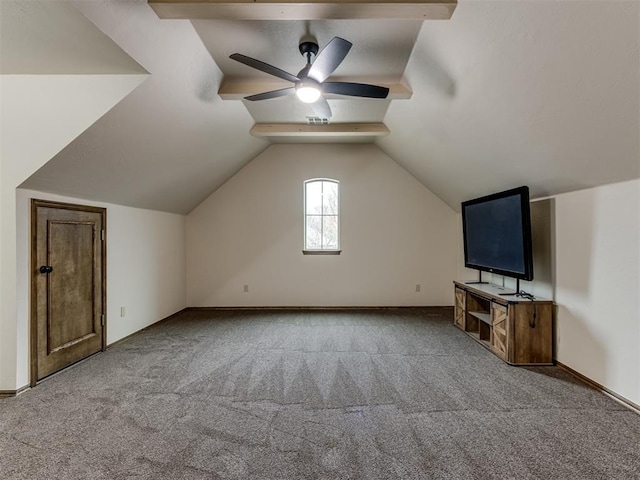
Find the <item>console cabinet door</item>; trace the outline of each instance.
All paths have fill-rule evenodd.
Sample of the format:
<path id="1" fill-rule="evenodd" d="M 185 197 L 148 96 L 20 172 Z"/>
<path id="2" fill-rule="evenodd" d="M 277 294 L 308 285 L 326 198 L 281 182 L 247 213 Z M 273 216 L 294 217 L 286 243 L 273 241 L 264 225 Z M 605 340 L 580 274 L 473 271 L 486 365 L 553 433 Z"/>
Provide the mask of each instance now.
<path id="1" fill-rule="evenodd" d="M 491 311 L 492 323 L 491 348 L 493 352 L 503 360 L 507 360 L 508 334 L 508 312 L 507 307 L 494 302 L 493 301 Z"/>
<path id="2" fill-rule="evenodd" d="M 465 331 L 465 305 L 466 293 L 463 289 L 455 288 L 455 304 L 454 321 L 454 325 Z"/>

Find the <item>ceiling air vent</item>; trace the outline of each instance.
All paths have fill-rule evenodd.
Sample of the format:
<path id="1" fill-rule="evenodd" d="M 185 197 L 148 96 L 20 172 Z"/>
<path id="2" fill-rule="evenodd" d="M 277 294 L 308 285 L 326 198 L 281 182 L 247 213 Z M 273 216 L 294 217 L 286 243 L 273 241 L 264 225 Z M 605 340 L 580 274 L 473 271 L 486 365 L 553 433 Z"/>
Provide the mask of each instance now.
<path id="1" fill-rule="evenodd" d="M 329 120 L 328 118 L 324 118 L 312 116 L 306 116 L 309 125 L 325 125 L 329 124 Z"/>

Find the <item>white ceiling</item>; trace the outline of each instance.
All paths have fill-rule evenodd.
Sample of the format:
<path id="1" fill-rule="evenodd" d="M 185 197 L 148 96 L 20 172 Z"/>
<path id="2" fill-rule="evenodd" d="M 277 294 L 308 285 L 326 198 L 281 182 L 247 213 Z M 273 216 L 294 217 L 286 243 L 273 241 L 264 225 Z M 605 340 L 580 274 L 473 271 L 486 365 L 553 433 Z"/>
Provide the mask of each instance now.
<path id="1" fill-rule="evenodd" d="M 335 75 L 357 81 L 405 81 L 413 92 L 411 100 L 329 100 L 335 111 L 333 122 L 384 122 L 392 132 L 375 143 L 454 209 L 464 199 L 523 184 L 529 184 L 535 197 L 640 177 L 640 4 L 636 2 L 508 1 L 460 1 L 450 21 L 360 20 L 274 21 L 160 20 L 144 0 L 72 0 L 72 4 L 151 74 L 150 78 L 25 182 L 24 187 L 151 209 L 187 213 L 270 144 L 249 134 L 254 122 L 305 122 L 306 112 L 292 98 L 255 102 L 249 108 L 241 101 L 223 100 L 216 94 L 224 78 L 259 79 L 267 76 L 226 58 L 236 51 L 262 60 L 295 74 L 304 65 L 296 44 L 305 33 L 313 34 L 322 46 L 336 34 L 355 44 Z"/>
<path id="2" fill-rule="evenodd" d="M 95 1 L 75 0 L 71 3 L 151 74 L 144 83 L 90 127 L 24 183 L 23 187 L 149 209 L 186 214 L 266 147 L 269 143 L 248 134 L 253 121 L 241 102 L 224 102 L 215 94 L 223 76 L 207 52 L 189 21 L 161 21 L 143 0 L 128 2 L 113 0 Z"/>
<path id="3" fill-rule="evenodd" d="M 378 141 L 378 145 L 437 195 L 455 208 L 465 199 L 520 185 L 530 185 L 534 198 L 640 177 L 640 2 L 580 1 L 461 1 L 451 21 L 424 24 L 405 74 L 414 94 L 410 102 L 393 102 L 384 120 L 392 133 Z"/>
<path id="4" fill-rule="evenodd" d="M 17 75 L 30 74 L 95 74 L 138 74 L 147 72 L 125 53 L 72 6 L 65 2 L 9 1 L 0 1 L 0 38 L 2 47 L 0 51 L 0 73 Z"/>

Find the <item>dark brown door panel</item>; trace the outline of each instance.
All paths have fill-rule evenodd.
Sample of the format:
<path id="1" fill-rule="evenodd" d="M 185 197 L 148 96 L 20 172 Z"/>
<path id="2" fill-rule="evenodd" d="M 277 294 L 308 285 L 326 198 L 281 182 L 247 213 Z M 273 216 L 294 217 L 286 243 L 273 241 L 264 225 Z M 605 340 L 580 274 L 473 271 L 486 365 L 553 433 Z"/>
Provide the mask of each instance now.
<path id="1" fill-rule="evenodd" d="M 32 200 L 32 384 L 45 377 L 63 368 L 103 349 L 105 344 L 104 313 L 105 294 L 104 281 L 105 250 L 104 235 L 106 211 L 101 208 Z"/>

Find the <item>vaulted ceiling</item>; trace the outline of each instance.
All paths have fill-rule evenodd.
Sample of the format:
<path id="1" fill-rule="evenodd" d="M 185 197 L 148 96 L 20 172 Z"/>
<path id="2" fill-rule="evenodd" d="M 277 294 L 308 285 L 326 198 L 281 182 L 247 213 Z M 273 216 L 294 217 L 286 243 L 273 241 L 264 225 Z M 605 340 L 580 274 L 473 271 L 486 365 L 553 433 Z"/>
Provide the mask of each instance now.
<path id="1" fill-rule="evenodd" d="M 305 124 L 310 113 L 292 97 L 249 103 L 231 95 L 221 98 L 223 84 L 257 89 L 274 83 L 274 79 L 228 59 L 229 53 L 240 52 L 296 74 L 305 63 L 296 48 L 301 36 L 312 34 L 321 46 L 337 35 L 354 43 L 354 47 L 335 73 L 336 78 L 404 86 L 405 92 L 387 100 L 329 98 L 334 114 L 331 127 L 347 129 L 354 122 L 384 124 L 390 132 L 385 136 L 298 136 L 291 141 L 372 141 L 456 210 L 461 200 L 526 183 L 537 197 L 640 177 L 640 6 L 639 2 L 505 1 L 460 0 L 450 20 L 364 19 L 260 20 L 161 20 L 145 0 L 70 0 L 71 4 L 149 73 L 150 77 L 27 180 L 24 187 L 126 205 L 180 213 L 187 213 L 269 145 L 269 137 L 255 137 L 249 132 L 257 124 Z M 65 48 L 86 48 L 83 37 Z M 42 58 L 54 59 L 44 46 Z"/>

